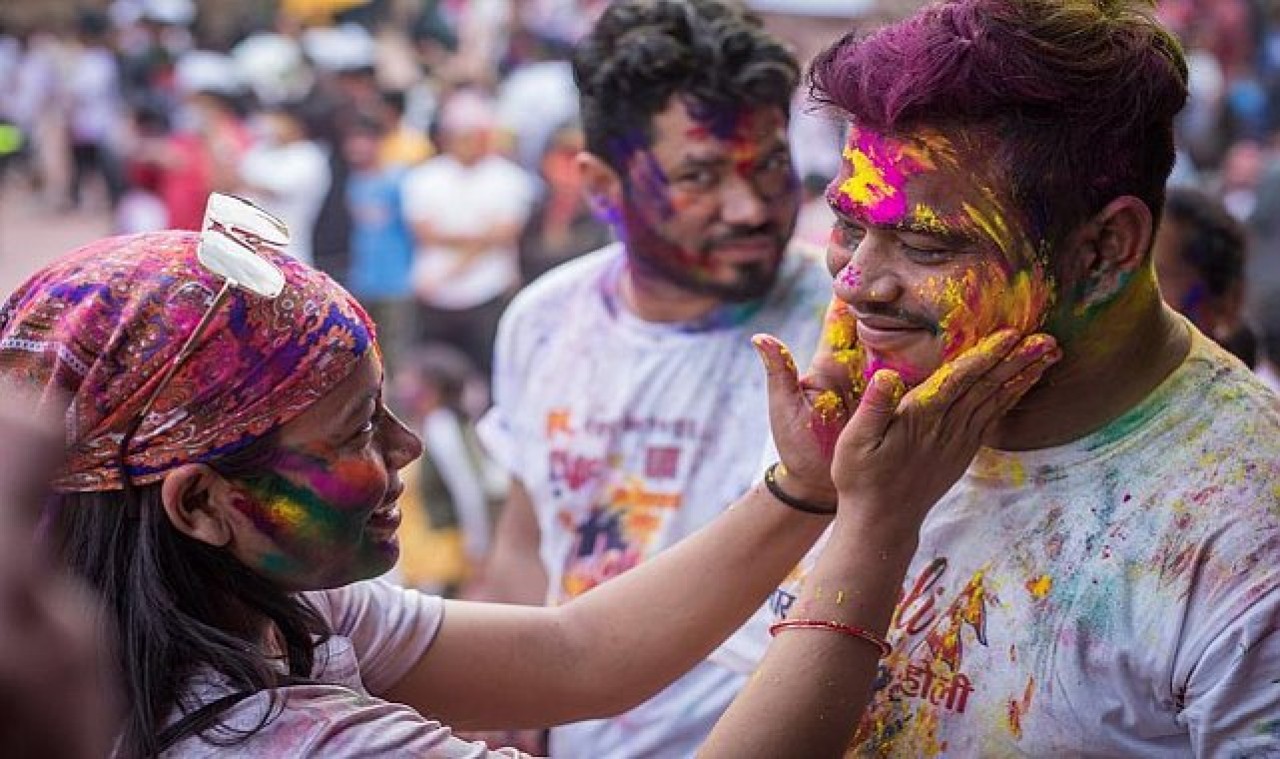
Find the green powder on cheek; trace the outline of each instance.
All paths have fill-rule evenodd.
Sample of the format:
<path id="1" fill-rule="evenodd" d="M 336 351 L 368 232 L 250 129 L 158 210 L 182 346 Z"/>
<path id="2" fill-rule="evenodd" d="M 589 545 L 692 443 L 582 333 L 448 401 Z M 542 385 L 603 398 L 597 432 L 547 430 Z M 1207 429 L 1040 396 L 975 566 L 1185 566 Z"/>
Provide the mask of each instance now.
<path id="1" fill-rule="evenodd" d="M 250 488 L 259 501 L 269 524 L 268 534 L 274 539 L 307 539 L 332 543 L 348 539 L 359 530 L 366 514 L 362 511 L 348 512 L 336 509 L 321 499 L 314 491 L 275 474 L 269 474 L 253 484 Z"/>
<path id="2" fill-rule="evenodd" d="M 275 552 L 269 552 L 259 558 L 260 568 L 264 573 L 279 577 L 293 575 L 301 569 L 299 562 L 283 554 Z"/>

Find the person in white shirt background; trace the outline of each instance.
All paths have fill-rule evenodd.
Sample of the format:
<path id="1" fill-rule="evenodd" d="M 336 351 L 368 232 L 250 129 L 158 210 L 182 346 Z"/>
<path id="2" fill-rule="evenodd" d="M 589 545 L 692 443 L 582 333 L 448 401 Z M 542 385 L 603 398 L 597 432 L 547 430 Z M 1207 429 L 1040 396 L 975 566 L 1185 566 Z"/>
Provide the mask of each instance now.
<path id="1" fill-rule="evenodd" d="M 488 373 L 498 320 L 509 298 L 519 286 L 517 238 L 532 209 L 537 184 L 529 173 L 494 151 L 495 107 L 487 96 L 465 88 L 452 95 L 443 103 L 437 123 L 441 153 L 406 174 L 403 187 L 403 206 L 417 242 L 412 280 L 421 308 L 422 340 L 446 342 L 462 350 L 483 372 Z"/>
<path id="2" fill-rule="evenodd" d="M 313 231 L 321 206 L 330 186 L 330 170 L 328 153 L 318 143 L 308 137 L 306 116 L 295 106 L 277 105 L 260 110 L 255 124 L 256 140 L 239 164 L 239 176 L 245 195 L 269 209 L 288 225 L 293 235 L 287 251 L 307 264 L 314 264 L 312 253 Z"/>

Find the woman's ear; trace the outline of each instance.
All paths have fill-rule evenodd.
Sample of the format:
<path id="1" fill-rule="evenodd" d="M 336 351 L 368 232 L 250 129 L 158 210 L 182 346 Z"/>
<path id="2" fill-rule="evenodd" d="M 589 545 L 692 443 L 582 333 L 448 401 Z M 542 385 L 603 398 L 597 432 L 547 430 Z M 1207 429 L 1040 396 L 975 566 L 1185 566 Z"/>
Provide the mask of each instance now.
<path id="1" fill-rule="evenodd" d="M 1078 306 L 1087 308 L 1109 301 L 1117 295 L 1136 272 L 1146 264 L 1154 235 L 1152 213 L 1144 201 L 1132 196 L 1122 196 L 1113 200 L 1084 225 L 1075 238 L 1074 266 L 1075 291 L 1079 294 Z"/>
<path id="2" fill-rule="evenodd" d="M 228 517 L 228 511 L 231 507 L 232 485 L 209 466 L 201 464 L 188 464 L 169 472 L 163 481 L 161 493 L 163 507 L 172 525 L 180 532 L 192 538 L 216 547 L 226 546 L 232 539 L 232 526 Z"/>

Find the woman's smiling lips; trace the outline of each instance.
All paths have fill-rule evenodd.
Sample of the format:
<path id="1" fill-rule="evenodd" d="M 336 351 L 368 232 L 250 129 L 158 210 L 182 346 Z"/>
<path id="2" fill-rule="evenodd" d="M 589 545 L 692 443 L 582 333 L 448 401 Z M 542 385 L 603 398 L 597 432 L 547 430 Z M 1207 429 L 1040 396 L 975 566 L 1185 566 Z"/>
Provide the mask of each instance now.
<path id="1" fill-rule="evenodd" d="M 397 484 L 389 494 L 387 499 L 378 508 L 371 512 L 367 524 L 370 529 L 381 532 L 394 532 L 398 527 L 401 521 L 401 512 L 397 502 L 404 491 L 404 484 Z"/>

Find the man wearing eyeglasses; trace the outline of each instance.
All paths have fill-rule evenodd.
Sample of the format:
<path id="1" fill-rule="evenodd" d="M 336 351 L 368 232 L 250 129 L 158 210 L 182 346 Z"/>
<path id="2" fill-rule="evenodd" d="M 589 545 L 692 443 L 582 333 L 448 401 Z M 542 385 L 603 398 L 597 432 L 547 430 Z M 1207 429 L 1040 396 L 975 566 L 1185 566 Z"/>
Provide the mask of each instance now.
<path id="1" fill-rule="evenodd" d="M 801 198 L 787 139 L 789 104 L 800 73 L 793 56 L 740 7 L 716 0 L 627 2 L 612 4 L 574 55 L 587 149 L 578 159 L 590 200 L 615 231 L 619 242 L 547 273 L 518 297 L 502 320 L 496 352 L 495 407 L 481 424 L 482 438 L 515 479 L 481 593 L 492 600 L 560 604 L 634 567 L 707 523 L 757 479 L 768 434 L 763 379 L 750 341 L 753 334 L 768 331 L 793 346 L 814 347 L 831 284 L 820 266 L 790 243 Z M 554 757 L 690 757 L 745 679 L 709 659 L 653 700 L 618 718 L 552 729 L 550 749 Z"/>

